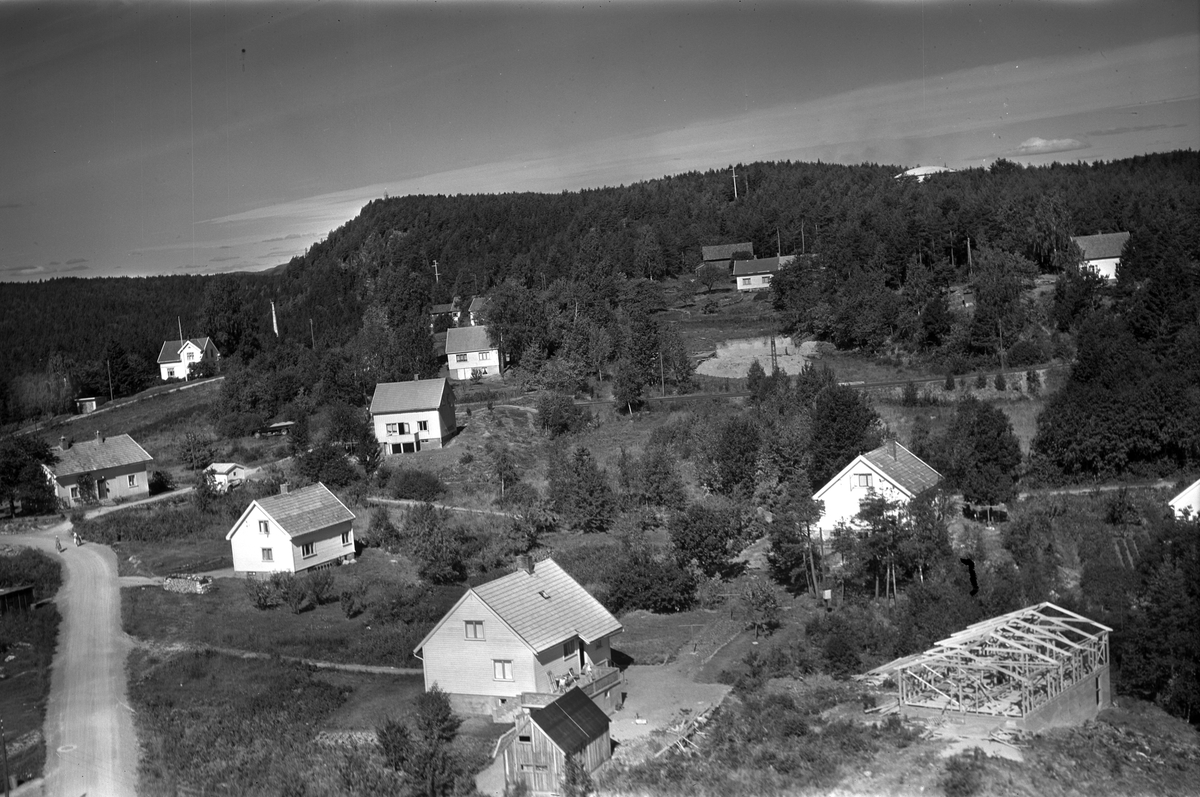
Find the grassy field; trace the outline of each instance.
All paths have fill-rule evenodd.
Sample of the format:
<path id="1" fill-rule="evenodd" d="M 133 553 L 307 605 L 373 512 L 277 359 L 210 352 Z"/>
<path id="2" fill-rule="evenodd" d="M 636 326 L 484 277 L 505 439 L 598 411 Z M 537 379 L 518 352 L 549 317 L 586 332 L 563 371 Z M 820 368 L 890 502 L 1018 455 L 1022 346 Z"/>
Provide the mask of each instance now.
<path id="1" fill-rule="evenodd" d="M 264 611 L 254 607 L 243 579 L 216 579 L 213 591 L 203 595 L 171 593 L 156 587 L 137 587 L 122 589 L 122 617 L 125 630 L 138 639 L 166 643 L 183 643 L 308 658 L 315 660 L 403 667 L 420 666 L 412 656 L 413 647 L 462 593 L 463 586 L 431 587 L 418 597 L 397 592 L 398 588 L 411 583 L 411 566 L 400 557 L 391 557 L 375 549 L 365 551 L 360 563 L 336 569 L 334 595 L 359 585 L 365 590 L 366 612 L 348 619 L 338 601 L 315 607 L 308 604 L 298 615 L 281 605 Z M 380 615 L 375 609 L 405 598 L 418 601 L 419 605 L 401 606 L 397 614 L 413 618 L 409 622 Z"/>

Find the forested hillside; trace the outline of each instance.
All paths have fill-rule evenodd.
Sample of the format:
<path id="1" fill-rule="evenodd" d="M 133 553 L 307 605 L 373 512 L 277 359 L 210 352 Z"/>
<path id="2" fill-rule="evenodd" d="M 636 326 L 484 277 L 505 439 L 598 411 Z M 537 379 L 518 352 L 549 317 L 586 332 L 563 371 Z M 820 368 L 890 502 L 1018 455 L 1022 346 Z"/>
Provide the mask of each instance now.
<path id="1" fill-rule="evenodd" d="M 658 300 L 644 281 L 694 273 L 701 245 L 751 240 L 756 254 L 807 254 L 777 278 L 773 296 L 782 328 L 852 348 L 941 363 L 948 372 L 1073 357 L 1076 334 L 1095 308 L 1119 315 L 1136 304 L 1143 316 L 1176 318 L 1169 330 L 1142 323 L 1132 333 L 1163 358 L 1161 342 L 1189 325 L 1191 292 L 1174 290 L 1175 278 L 1200 259 L 1200 154 L 1186 151 L 1101 163 L 1028 168 L 1002 160 L 987 168 L 937 175 L 923 183 L 897 178 L 898 166 L 766 163 L 739 166 L 737 198 L 729 172 L 690 173 L 622 187 L 553 194 L 400 197 L 373 201 L 356 217 L 274 274 L 66 281 L 0 286 L 4 414 L 10 418 L 54 410 L 79 393 L 105 392 L 98 376 L 116 360 L 131 373 L 154 373 L 145 367 L 181 316 L 187 336 L 210 334 L 233 367 L 267 348 L 312 349 L 285 357 L 302 369 L 308 390 L 321 381 L 343 384 L 336 393 L 357 400 L 377 381 L 430 373 L 437 366 L 428 329 L 428 305 L 486 293 L 501 297 L 487 321 L 527 372 L 551 368 L 539 382 L 567 390 L 591 377 L 618 379 L 635 400 L 659 351 L 682 354 L 668 327 L 655 321 Z M 1130 230 L 1120 283 L 1114 291 L 1079 273 L 1070 235 Z M 1031 302 L 1026 292 L 1037 274 L 1061 274 L 1052 302 Z M 955 304 L 952 284 L 973 290 L 973 305 Z M 276 302 L 281 339 L 269 335 L 271 299 Z M 270 414 L 280 408 L 272 399 L 247 408 Z M 122 379 L 118 393 L 143 386 Z M 671 381 L 687 383 L 682 364 Z"/>

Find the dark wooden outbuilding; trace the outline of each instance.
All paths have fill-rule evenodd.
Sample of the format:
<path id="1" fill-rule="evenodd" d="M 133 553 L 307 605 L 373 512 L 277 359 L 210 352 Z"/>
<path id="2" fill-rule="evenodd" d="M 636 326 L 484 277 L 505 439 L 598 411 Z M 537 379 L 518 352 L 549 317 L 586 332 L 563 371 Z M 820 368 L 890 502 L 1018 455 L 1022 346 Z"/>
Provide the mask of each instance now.
<path id="1" fill-rule="evenodd" d="M 12 587 L 0 587 L 0 614 L 5 613 L 10 610 L 28 610 L 34 602 L 34 585 L 20 585 Z"/>
<path id="2" fill-rule="evenodd" d="M 576 687 L 542 708 L 535 708 L 517 718 L 511 742 L 504 752 L 506 781 L 513 784 L 524 782 L 533 795 L 561 794 L 568 756 L 576 758 L 588 774 L 592 773 L 612 756 L 608 716 L 580 689 Z"/>

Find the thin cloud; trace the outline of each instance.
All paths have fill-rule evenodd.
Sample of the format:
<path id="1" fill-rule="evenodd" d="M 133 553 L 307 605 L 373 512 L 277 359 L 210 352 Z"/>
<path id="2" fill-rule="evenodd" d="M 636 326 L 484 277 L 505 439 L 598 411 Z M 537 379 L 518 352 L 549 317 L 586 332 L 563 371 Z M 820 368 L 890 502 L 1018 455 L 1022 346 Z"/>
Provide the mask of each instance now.
<path id="1" fill-rule="evenodd" d="M 216 263 L 230 261 L 239 259 L 235 256 L 227 256 L 225 257 L 220 257 L 212 258 L 208 261 Z"/>
<path id="2" fill-rule="evenodd" d="M 1011 154 L 1028 156 L 1073 151 L 1090 148 L 1090 145 L 1073 138 L 1051 139 L 1046 139 L 1034 136 L 1027 139 L 1018 146 Z"/>
<path id="3" fill-rule="evenodd" d="M 1174 125 L 1160 124 L 1153 124 L 1151 125 L 1116 127 L 1086 132 L 1085 136 L 1094 137 L 1117 135 L 1135 132 L 1139 132 L 1186 127 L 1186 125 L 1178 124 Z"/>
<path id="4" fill-rule="evenodd" d="M 88 262 L 87 259 L 81 258 L 73 258 L 65 261 L 66 265 L 72 265 L 84 263 Z"/>

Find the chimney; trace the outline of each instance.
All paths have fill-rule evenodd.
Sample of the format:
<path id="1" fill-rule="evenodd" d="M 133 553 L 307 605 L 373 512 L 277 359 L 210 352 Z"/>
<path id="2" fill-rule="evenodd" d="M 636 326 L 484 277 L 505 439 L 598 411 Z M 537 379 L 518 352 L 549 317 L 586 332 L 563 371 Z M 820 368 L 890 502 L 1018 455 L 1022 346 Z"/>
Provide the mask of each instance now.
<path id="1" fill-rule="evenodd" d="M 524 570 L 528 575 L 533 575 L 534 571 L 534 564 L 532 558 L 528 555 L 519 555 L 516 560 L 518 570 Z"/>
<path id="2" fill-rule="evenodd" d="M 103 434 L 100 430 L 95 430 L 95 443 L 105 443 L 105 438 Z"/>
<path id="3" fill-rule="evenodd" d="M 893 460 L 897 460 L 897 444 L 894 438 L 888 441 L 888 452 Z"/>
<path id="4" fill-rule="evenodd" d="M 290 486 L 288 482 L 284 482 L 280 484 L 280 494 L 285 495 L 289 493 Z"/>
<path id="5" fill-rule="evenodd" d="M 60 436 L 60 444 L 59 446 L 60 450 L 65 451 L 69 449 L 71 445 L 66 436 Z"/>

